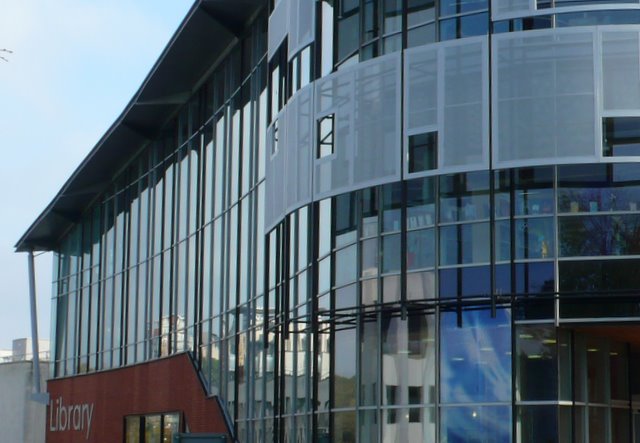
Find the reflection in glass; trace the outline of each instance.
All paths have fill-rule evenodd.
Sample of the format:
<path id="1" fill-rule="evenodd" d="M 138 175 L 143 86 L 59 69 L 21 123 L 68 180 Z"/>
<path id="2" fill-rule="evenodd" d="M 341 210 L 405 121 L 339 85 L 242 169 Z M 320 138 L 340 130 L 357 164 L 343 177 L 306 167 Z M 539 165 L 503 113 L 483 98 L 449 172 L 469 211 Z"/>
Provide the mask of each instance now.
<path id="1" fill-rule="evenodd" d="M 443 41 L 468 37 L 485 35 L 488 33 L 489 23 L 489 17 L 487 13 L 482 13 L 476 14 L 462 16 L 440 21 L 440 40 Z"/>
<path id="2" fill-rule="evenodd" d="M 591 215 L 589 216 L 576 216 L 559 218 L 560 255 L 564 257 L 575 256 L 640 255 L 640 215 Z"/>
<path id="3" fill-rule="evenodd" d="M 435 271 L 425 271 L 421 272 L 408 273 L 406 277 L 406 286 L 407 300 L 416 300 L 431 299 L 435 298 Z"/>
<path id="4" fill-rule="evenodd" d="M 444 226 L 440 228 L 440 265 L 447 265 L 466 264 L 479 263 L 488 263 L 490 256 L 490 246 L 489 223 L 473 223 L 469 224 Z"/>
<path id="5" fill-rule="evenodd" d="M 515 221 L 515 245 L 516 259 L 526 259 L 547 258 L 555 256 L 555 244 L 553 232 L 553 219 L 548 216 L 543 218 L 537 218 L 519 219 Z"/>
<path id="6" fill-rule="evenodd" d="M 373 187 L 361 191 L 362 219 L 362 237 L 368 237 L 378 235 L 378 195 L 377 188 Z"/>
<path id="7" fill-rule="evenodd" d="M 474 266 L 469 267 L 442 269 L 439 272 L 439 294 L 441 298 L 446 298 L 488 295 L 491 291 L 490 266 Z"/>
<path id="8" fill-rule="evenodd" d="M 382 238 L 382 274 L 386 273 L 399 272 L 401 268 L 401 234 L 396 234 L 392 235 L 387 235 Z"/>
<path id="9" fill-rule="evenodd" d="M 457 312 L 442 312 L 440 336 L 441 344 L 441 402 L 446 403 L 473 402 L 511 401 L 511 343 L 510 310 L 500 309 L 496 311 L 496 317 L 492 319 L 490 310 L 463 311 L 459 326 Z"/>
<path id="10" fill-rule="evenodd" d="M 359 376 L 360 384 L 360 406 L 376 406 L 378 399 L 378 353 L 378 323 L 375 321 L 366 321 L 361 324 L 360 347 L 360 357 L 362 362 L 366 362 L 366 364 L 361 364 Z"/>
<path id="11" fill-rule="evenodd" d="M 355 410 L 351 412 L 337 412 L 333 414 L 334 428 L 333 437 L 330 441 L 337 443 L 356 443 L 356 415 Z"/>
<path id="12" fill-rule="evenodd" d="M 534 405 L 530 406 L 518 406 L 518 418 L 517 427 L 518 437 L 517 441 L 523 443 L 542 443 L 560 441 L 568 441 L 566 440 L 558 440 L 558 407 L 554 405 Z"/>
<path id="13" fill-rule="evenodd" d="M 357 278 L 357 245 L 352 245 L 336 252 L 335 257 L 335 286 L 340 286 L 353 281 Z"/>
<path id="14" fill-rule="evenodd" d="M 401 293 L 400 288 L 401 286 L 400 275 L 389 275 L 382 278 L 383 303 L 387 303 L 392 302 L 399 301 L 401 297 Z"/>
<path id="15" fill-rule="evenodd" d="M 440 177 L 440 221 L 444 222 L 467 221 L 488 219 L 490 214 L 489 199 L 489 183 L 487 171 L 481 171 L 472 173 L 449 175 Z"/>
<path id="16" fill-rule="evenodd" d="M 406 182 L 407 186 L 406 204 L 407 208 L 407 230 L 426 227 L 433 226 L 435 221 L 435 182 L 434 178 L 423 178 L 411 180 Z"/>
<path id="17" fill-rule="evenodd" d="M 485 443 L 511 443 L 511 426 L 511 406 L 473 406 L 469 407 L 441 407 L 441 428 L 440 443 L 460 443 L 473 441 Z M 469 440 L 472 435 L 474 440 Z"/>
<path id="18" fill-rule="evenodd" d="M 339 247 L 351 243 L 356 240 L 357 229 L 356 204 L 356 193 L 348 193 L 335 197 L 335 210 L 334 214 L 335 218 L 335 247 Z"/>
<path id="19" fill-rule="evenodd" d="M 335 336 L 334 375 L 332 384 L 334 396 L 334 405 L 336 408 L 345 407 L 354 407 L 356 399 L 356 349 L 356 330 L 352 328 L 336 331 Z"/>
<path id="20" fill-rule="evenodd" d="M 555 326 L 517 326 L 516 331 L 516 401 L 525 401 L 553 400 L 558 398 L 557 387 L 557 340 L 555 334 Z"/>
<path id="21" fill-rule="evenodd" d="M 427 230 L 412 231 L 407 233 L 407 242 L 406 265 L 408 270 L 431 268 L 435 266 L 435 229 L 425 229 Z"/>
<path id="22" fill-rule="evenodd" d="M 388 185 L 384 185 L 382 189 L 383 201 L 383 232 L 395 231 L 399 231 L 401 227 L 402 188 L 402 183 L 395 183 Z"/>
<path id="23" fill-rule="evenodd" d="M 379 255 L 378 250 L 378 238 L 373 238 L 363 241 L 362 244 L 361 256 L 362 266 L 361 273 L 362 277 L 370 277 L 378 275 L 378 259 Z"/>

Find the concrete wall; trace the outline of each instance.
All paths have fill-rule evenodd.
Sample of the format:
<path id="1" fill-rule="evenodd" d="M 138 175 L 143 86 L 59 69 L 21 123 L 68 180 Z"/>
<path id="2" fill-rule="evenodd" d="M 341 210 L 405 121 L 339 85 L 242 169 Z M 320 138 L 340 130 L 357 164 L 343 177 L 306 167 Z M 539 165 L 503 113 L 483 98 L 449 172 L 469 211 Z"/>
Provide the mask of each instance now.
<path id="1" fill-rule="evenodd" d="M 0 428 L 2 432 L 0 436 L 0 441 L 34 443 L 41 443 L 45 442 L 46 405 L 34 402 L 30 399 L 33 392 L 33 370 L 31 361 L 23 361 L 0 364 L 0 415 Z M 45 377 L 49 372 L 49 363 L 41 363 L 41 374 Z M 44 379 L 41 384 L 44 386 Z"/>

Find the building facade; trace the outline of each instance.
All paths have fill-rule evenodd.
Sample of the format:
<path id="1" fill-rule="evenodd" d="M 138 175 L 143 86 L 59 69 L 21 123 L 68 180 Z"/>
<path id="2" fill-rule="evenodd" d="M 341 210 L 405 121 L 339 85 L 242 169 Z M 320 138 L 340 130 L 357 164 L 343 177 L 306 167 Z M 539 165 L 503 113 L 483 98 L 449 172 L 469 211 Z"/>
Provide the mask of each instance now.
<path id="1" fill-rule="evenodd" d="M 78 392 L 100 377 L 141 380 L 134 403 L 104 400 L 105 391 L 92 391 L 112 413 L 100 426 L 119 429 L 113 441 L 151 441 L 174 431 L 223 432 L 242 442 L 640 442 L 640 166 L 640 2 L 636 0 L 322 0 L 228 1 L 198 0 L 127 108 L 17 244 L 18 251 L 55 251 L 51 391 Z M 172 400 L 180 379 L 196 375 L 204 389 L 187 391 L 217 403 L 209 409 Z M 49 418 L 48 441 L 70 441 L 67 435 L 53 432 Z M 186 352 L 193 365 L 174 371 Z M 164 398 L 152 400 L 156 387 L 163 384 Z M 97 430 L 86 439 L 101 441 Z"/>
<path id="2" fill-rule="evenodd" d="M 41 353 L 39 362 L 33 361 L 33 356 L 30 349 L 24 346 L 30 342 L 32 338 L 13 339 L 13 351 L 0 351 L 0 402 L 0 426 L 3 431 L 0 441 L 18 441 L 28 443 L 43 443 L 45 439 L 46 403 L 36 401 L 39 387 L 44 385 L 50 367 L 48 350 Z M 42 348 L 48 348 L 48 341 L 41 341 Z M 40 371 L 35 370 L 37 363 Z M 38 375 L 40 379 L 36 382 Z"/>

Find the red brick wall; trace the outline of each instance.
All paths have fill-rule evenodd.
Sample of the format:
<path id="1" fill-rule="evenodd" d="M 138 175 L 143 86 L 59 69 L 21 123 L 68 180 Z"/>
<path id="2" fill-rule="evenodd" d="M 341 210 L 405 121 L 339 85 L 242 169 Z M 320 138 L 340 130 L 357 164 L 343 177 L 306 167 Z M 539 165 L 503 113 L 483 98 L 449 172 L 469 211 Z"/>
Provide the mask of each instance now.
<path id="1" fill-rule="evenodd" d="M 223 416 L 215 400 L 207 397 L 188 355 L 182 354 L 171 357 L 130 367 L 98 373 L 48 381 L 48 391 L 50 395 L 50 403 L 47 409 L 47 443 L 72 442 L 120 443 L 124 441 L 124 417 L 128 415 L 140 415 L 164 412 L 181 412 L 191 432 L 204 432 L 227 433 Z M 64 417 L 57 421 L 56 416 L 60 397 L 65 407 L 78 405 L 74 417 L 67 418 L 69 430 L 52 430 Z M 86 413 L 93 403 L 92 423 L 87 438 L 86 430 L 74 430 L 72 425 L 74 419 L 76 425 L 87 421 Z M 82 405 L 88 405 L 84 410 L 85 416 L 81 418 Z M 73 417 L 74 409 L 67 409 Z"/>

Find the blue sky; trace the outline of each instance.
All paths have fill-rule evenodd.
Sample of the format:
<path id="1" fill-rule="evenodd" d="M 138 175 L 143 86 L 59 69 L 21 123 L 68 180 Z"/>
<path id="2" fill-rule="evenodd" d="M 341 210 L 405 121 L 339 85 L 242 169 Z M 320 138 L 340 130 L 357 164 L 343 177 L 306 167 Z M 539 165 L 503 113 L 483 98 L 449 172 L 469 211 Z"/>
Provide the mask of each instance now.
<path id="1" fill-rule="evenodd" d="M 1 53 L 9 62 L 0 61 L 0 206 L 0 349 L 9 349 L 13 339 L 30 336 L 27 269 L 27 255 L 14 253 L 14 244 L 51 200 L 72 172 L 119 115 L 139 87 L 157 58 L 192 5 L 193 0 L 2 0 L 0 11 L 0 47 L 12 50 L 13 54 Z M 36 257 L 36 285 L 38 294 L 40 338 L 50 338 L 51 253 Z"/>

